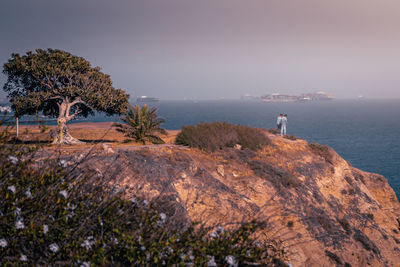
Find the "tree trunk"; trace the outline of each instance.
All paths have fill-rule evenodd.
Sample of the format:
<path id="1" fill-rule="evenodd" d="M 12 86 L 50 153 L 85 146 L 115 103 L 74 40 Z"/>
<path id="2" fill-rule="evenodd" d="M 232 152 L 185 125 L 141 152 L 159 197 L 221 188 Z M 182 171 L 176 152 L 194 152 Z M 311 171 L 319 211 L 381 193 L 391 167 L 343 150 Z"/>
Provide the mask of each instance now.
<path id="1" fill-rule="evenodd" d="M 55 136 L 53 142 L 53 144 L 82 144 L 85 143 L 71 136 L 68 132 L 67 121 L 65 117 L 59 117 L 57 120 L 57 128 Z"/>
<path id="2" fill-rule="evenodd" d="M 59 116 L 57 120 L 57 129 L 54 135 L 53 144 L 81 144 L 85 143 L 81 141 L 77 139 L 76 139 L 69 134 L 68 131 L 67 123 L 72 117 L 68 114 L 71 107 L 72 106 L 67 99 L 62 102 L 59 106 Z"/>

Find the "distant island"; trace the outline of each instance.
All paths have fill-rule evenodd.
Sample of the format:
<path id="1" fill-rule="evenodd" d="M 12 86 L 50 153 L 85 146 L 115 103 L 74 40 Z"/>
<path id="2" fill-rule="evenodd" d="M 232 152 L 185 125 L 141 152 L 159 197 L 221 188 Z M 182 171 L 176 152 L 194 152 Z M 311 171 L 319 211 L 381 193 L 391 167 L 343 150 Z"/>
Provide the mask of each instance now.
<path id="1" fill-rule="evenodd" d="M 259 99 L 263 101 L 264 102 L 298 102 L 319 101 L 331 100 L 335 98 L 332 95 L 325 92 L 319 91 L 321 92 L 311 93 L 305 93 L 298 95 L 293 95 L 277 93 L 263 95 L 259 97 L 248 95 L 248 94 L 241 96 L 241 99 L 248 100 L 254 100 Z"/>

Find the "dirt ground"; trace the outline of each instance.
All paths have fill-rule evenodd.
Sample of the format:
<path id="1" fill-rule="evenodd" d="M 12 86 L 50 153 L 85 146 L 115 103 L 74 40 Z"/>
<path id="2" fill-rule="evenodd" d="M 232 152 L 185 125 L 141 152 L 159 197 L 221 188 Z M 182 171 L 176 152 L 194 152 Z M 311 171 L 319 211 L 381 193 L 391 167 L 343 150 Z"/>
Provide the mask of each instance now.
<path id="1" fill-rule="evenodd" d="M 68 125 L 69 131 L 72 136 L 90 145 L 94 143 L 108 143 L 113 145 L 111 146 L 142 145 L 131 141 L 130 143 L 124 142 L 128 139 L 123 134 L 119 132 L 112 126 L 113 122 L 86 122 L 84 123 L 74 123 Z M 51 144 L 50 132 L 52 129 L 56 129 L 56 126 L 47 126 L 44 128 L 37 125 L 20 125 L 19 130 L 19 135 L 18 139 L 26 143 L 34 143 Z M 168 136 L 159 135 L 167 144 L 174 144 L 176 136 L 179 132 L 179 130 L 168 130 Z M 10 128 L 9 130 L 12 136 L 16 134 L 16 128 Z"/>

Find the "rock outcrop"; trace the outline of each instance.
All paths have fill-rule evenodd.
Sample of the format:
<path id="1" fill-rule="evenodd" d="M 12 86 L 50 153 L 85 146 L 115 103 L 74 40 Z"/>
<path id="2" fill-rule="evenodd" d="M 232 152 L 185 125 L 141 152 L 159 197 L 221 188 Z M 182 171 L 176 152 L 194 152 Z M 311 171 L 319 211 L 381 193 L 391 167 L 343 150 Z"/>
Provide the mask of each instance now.
<path id="1" fill-rule="evenodd" d="M 112 148 L 116 153 L 93 152 L 77 166 L 80 170 L 90 169 L 102 174 L 102 178 L 111 185 L 127 191 L 127 197 L 138 194 L 148 199 L 157 199 L 161 204 L 166 205 L 170 216 L 181 216 L 193 221 L 199 221 L 209 225 L 222 225 L 254 219 L 266 222 L 261 237 L 279 240 L 287 251 L 290 262 L 295 266 L 400 266 L 400 205 L 395 194 L 383 176 L 358 170 L 343 159 L 331 148 L 316 144 L 310 144 L 303 140 L 290 140 L 269 134 L 273 144 L 257 152 L 232 148 L 217 152 L 209 153 L 174 145 Z M 81 151 L 63 156 L 69 162 L 82 155 Z"/>

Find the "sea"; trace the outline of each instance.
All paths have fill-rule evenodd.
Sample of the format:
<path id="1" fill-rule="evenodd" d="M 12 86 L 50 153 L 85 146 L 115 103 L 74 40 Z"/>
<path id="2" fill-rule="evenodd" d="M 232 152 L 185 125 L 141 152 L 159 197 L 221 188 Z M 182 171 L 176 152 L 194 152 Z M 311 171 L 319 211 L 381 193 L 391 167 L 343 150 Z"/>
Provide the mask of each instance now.
<path id="1" fill-rule="evenodd" d="M 284 103 L 270 103 L 258 101 L 232 100 L 199 101 L 193 100 L 151 102 L 146 104 L 157 107 L 157 114 L 166 120 L 162 127 L 171 130 L 179 129 L 185 125 L 194 125 L 201 122 L 226 121 L 231 123 L 263 128 L 267 129 L 276 127 L 276 118 L 281 113 L 288 115 L 288 124 L 287 129 L 288 133 L 309 141 L 331 146 L 341 156 L 353 166 L 362 170 L 381 174 L 386 177 L 389 183 L 400 199 L 400 99 L 392 100 L 378 100 L 358 99 L 356 100 L 340 100 Z M 116 116 L 108 117 L 99 113 L 94 116 L 83 119 L 77 119 L 71 123 L 87 121 L 93 122 L 116 121 L 120 118 Z M 49 121 L 48 124 L 55 124 L 55 121 Z"/>

